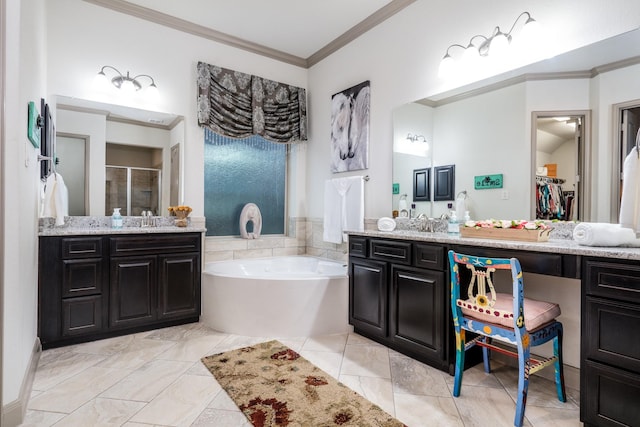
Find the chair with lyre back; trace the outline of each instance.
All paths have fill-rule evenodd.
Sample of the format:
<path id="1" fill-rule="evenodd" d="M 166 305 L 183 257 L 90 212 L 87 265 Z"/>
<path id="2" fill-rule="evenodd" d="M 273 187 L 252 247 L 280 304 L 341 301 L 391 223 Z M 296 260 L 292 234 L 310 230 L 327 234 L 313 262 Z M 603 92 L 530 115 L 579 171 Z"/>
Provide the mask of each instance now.
<path id="1" fill-rule="evenodd" d="M 465 352 L 474 346 L 481 346 L 483 350 L 484 368 L 487 373 L 491 372 L 490 363 L 490 351 L 496 351 L 518 359 L 518 385 L 516 409 L 514 425 L 520 427 L 523 423 L 529 380 L 530 375 L 545 367 L 554 366 L 556 387 L 558 398 L 561 402 L 566 402 L 562 360 L 562 324 L 555 319 L 561 314 L 558 304 L 524 298 L 523 274 L 517 258 L 489 258 L 460 254 L 450 250 L 448 254 L 451 279 L 451 304 L 456 342 L 456 359 L 453 396 L 459 397 L 464 369 Z M 512 294 L 495 292 L 494 273 L 498 270 L 510 270 L 512 281 Z M 530 351 L 531 347 L 540 345 L 553 340 L 553 356 L 548 358 L 532 357 Z M 461 276 L 470 277 L 465 296 L 461 296 L 465 288 L 461 283 Z M 466 331 L 471 332 L 478 335 L 467 342 Z M 501 346 L 494 344 L 493 340 L 506 344 Z"/>

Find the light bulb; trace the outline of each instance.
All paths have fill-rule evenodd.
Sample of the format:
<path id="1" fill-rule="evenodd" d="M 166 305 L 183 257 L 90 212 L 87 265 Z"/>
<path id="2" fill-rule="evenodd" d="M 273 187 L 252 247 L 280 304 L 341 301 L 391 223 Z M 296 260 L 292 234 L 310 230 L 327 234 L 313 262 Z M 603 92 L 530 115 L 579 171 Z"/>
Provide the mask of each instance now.
<path id="1" fill-rule="evenodd" d="M 124 79 L 121 84 L 120 89 L 125 93 L 128 95 L 132 95 L 136 90 L 132 80 L 128 79 Z"/>
<path id="2" fill-rule="evenodd" d="M 104 72 L 100 71 L 94 78 L 94 86 L 97 91 L 102 92 L 106 92 L 109 87 L 109 81 Z"/>
<path id="3" fill-rule="evenodd" d="M 156 101 L 157 100 L 159 96 L 159 92 L 157 86 L 154 84 L 156 83 L 152 83 L 145 89 L 145 93 L 148 98 L 152 101 Z"/>
<path id="4" fill-rule="evenodd" d="M 462 55 L 463 68 L 473 67 L 480 59 L 480 55 L 478 50 L 471 42 L 465 50 Z"/>
<path id="5" fill-rule="evenodd" d="M 502 56 L 508 51 L 510 43 L 508 37 L 503 33 L 499 32 L 499 33 L 495 35 L 491 41 L 489 54 L 492 56 Z"/>
<path id="6" fill-rule="evenodd" d="M 455 62 L 451 56 L 447 53 L 443 58 L 439 66 L 438 76 L 441 78 L 445 78 L 451 74 L 454 70 L 455 66 Z"/>

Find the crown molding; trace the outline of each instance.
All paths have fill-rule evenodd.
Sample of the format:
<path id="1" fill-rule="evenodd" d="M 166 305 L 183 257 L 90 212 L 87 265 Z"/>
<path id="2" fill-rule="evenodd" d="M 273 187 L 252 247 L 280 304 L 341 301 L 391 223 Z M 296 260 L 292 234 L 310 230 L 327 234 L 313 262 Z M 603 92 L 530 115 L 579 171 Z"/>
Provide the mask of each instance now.
<path id="1" fill-rule="evenodd" d="M 604 73 L 634 65 L 640 64 L 640 56 L 636 56 L 630 58 L 602 65 L 586 70 L 559 72 L 527 73 L 481 87 L 465 91 L 461 93 L 449 96 L 436 100 L 429 98 L 425 98 L 415 102 L 430 107 L 436 107 L 469 98 L 478 95 L 504 88 L 517 84 L 529 81 L 569 79 L 590 79 Z"/>
<path id="2" fill-rule="evenodd" d="M 82 0 L 88 3 L 103 7 L 167 27 L 263 56 L 303 68 L 308 68 L 316 64 L 355 39 L 405 8 L 417 0 L 393 0 L 329 43 L 306 59 L 239 38 L 207 27 L 122 0 Z"/>
<path id="3" fill-rule="evenodd" d="M 307 61 L 306 59 L 239 38 L 210 28 L 144 7 L 133 4 L 123 0 L 84 0 L 85 2 L 106 8 L 180 31 L 227 45 L 297 66 L 307 68 Z"/>
<path id="4" fill-rule="evenodd" d="M 353 27 L 307 58 L 307 67 L 311 67 L 354 40 L 364 33 L 378 25 L 416 1 L 417 0 L 392 0 L 390 3 L 378 10 Z"/>

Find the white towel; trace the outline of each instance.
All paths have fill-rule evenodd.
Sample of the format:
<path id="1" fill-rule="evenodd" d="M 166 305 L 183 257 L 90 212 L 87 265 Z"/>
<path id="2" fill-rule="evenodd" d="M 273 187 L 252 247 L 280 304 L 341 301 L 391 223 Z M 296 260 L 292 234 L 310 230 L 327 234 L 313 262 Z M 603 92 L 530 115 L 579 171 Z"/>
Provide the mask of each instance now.
<path id="1" fill-rule="evenodd" d="M 623 186 L 621 200 L 619 220 L 620 226 L 626 228 L 633 230 L 636 234 L 640 233 L 640 161 L 638 157 L 637 145 L 631 151 L 625 159 L 623 166 Z M 640 131 L 636 139 L 640 138 Z"/>
<path id="2" fill-rule="evenodd" d="M 599 246 L 603 247 L 622 246 L 640 247 L 640 239 L 637 239 L 634 231 L 628 228 L 621 227 L 620 224 L 598 223 L 579 223 L 574 229 L 573 234 L 573 238 L 579 245 L 588 246 Z"/>
<path id="3" fill-rule="evenodd" d="M 47 179 L 45 186 L 45 190 L 43 202 L 42 217 L 55 217 L 56 219 L 55 225 L 59 226 L 64 224 L 64 217 L 68 215 L 68 190 L 61 175 L 57 173 L 51 173 Z"/>
<path id="4" fill-rule="evenodd" d="M 344 232 L 348 230 L 355 231 L 364 231 L 364 181 L 362 176 L 353 176 L 355 177 L 339 178 L 325 181 L 324 208 L 323 241 L 339 244 L 347 241 L 347 236 Z"/>

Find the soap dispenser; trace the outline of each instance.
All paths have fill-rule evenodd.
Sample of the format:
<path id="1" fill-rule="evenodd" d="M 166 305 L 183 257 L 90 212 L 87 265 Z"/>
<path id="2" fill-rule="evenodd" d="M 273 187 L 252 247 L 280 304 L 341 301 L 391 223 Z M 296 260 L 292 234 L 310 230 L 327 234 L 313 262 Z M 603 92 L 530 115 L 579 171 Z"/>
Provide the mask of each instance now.
<path id="1" fill-rule="evenodd" d="M 402 217 L 407 217 L 409 216 L 409 212 L 407 208 L 407 202 L 406 200 L 407 194 L 402 194 L 398 203 L 399 216 Z"/>
<path id="2" fill-rule="evenodd" d="M 114 208 L 114 210 L 111 218 L 112 228 L 117 229 L 121 229 L 123 226 L 123 219 L 120 213 L 120 208 Z"/>
<path id="3" fill-rule="evenodd" d="M 448 222 L 448 234 L 453 235 L 459 235 L 459 225 L 455 210 L 452 210 L 449 217 Z"/>

